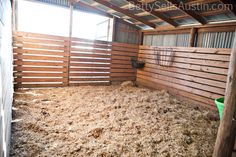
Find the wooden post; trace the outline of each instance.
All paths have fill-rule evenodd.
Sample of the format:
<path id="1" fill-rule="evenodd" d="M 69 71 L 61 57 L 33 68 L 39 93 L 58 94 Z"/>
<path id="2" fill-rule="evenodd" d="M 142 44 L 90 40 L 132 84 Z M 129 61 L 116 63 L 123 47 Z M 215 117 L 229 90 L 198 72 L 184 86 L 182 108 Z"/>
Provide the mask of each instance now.
<path id="1" fill-rule="evenodd" d="M 190 47 L 194 47 L 195 45 L 194 46 L 195 42 L 195 38 L 197 31 L 197 29 L 196 28 L 192 28 L 191 31 L 190 36 L 189 45 Z"/>
<path id="2" fill-rule="evenodd" d="M 113 17 L 113 24 L 112 37 L 112 42 L 115 42 L 116 40 L 116 30 L 117 26 L 116 28 L 117 21 L 117 18 L 115 17 Z"/>
<path id="3" fill-rule="evenodd" d="M 231 157 L 234 144 L 235 140 L 236 130 L 235 119 L 236 121 L 236 37 L 235 37 L 230 59 L 230 63 L 229 68 L 227 82 L 225 97 L 225 103 L 224 101 L 225 107 L 223 113 L 223 117 L 219 128 L 217 138 L 213 155 L 213 157 Z"/>
<path id="4" fill-rule="evenodd" d="M 73 21 L 73 11 L 74 7 L 72 2 L 70 5 L 70 16 L 69 31 L 69 37 L 67 41 L 66 42 L 66 50 L 68 53 L 68 57 L 67 72 L 67 86 L 71 85 L 70 84 L 70 59 L 71 55 L 70 57 L 71 49 L 71 43 L 72 37 Z"/>

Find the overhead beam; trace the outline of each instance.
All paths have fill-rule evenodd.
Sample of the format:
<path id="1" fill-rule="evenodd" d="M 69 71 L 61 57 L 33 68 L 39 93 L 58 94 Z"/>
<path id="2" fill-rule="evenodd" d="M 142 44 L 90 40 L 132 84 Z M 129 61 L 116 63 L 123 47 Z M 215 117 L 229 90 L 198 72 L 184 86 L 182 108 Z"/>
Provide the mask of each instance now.
<path id="1" fill-rule="evenodd" d="M 231 4 L 232 6 L 233 7 L 228 9 L 232 9 L 230 10 L 235 16 L 236 14 L 236 4 L 235 0 L 220 0 L 222 3 L 226 5 Z"/>
<path id="2" fill-rule="evenodd" d="M 182 11 L 187 14 L 200 23 L 204 25 L 207 24 L 207 21 L 201 16 L 197 14 L 193 11 L 192 10 L 184 9 L 183 7 L 179 7 L 181 6 L 181 3 L 177 0 L 165 0 L 175 6 Z"/>
<path id="3" fill-rule="evenodd" d="M 153 28 L 156 28 L 156 25 L 153 23 L 149 22 L 146 20 L 144 20 L 144 19 L 129 12 L 129 11 L 116 6 L 110 3 L 105 0 L 94 0 L 94 1 L 103 5 L 107 7 L 123 14 L 134 19 L 143 23 L 144 24 Z"/>
<path id="4" fill-rule="evenodd" d="M 148 12 L 154 16 L 159 18 L 173 26 L 178 27 L 176 26 L 180 26 L 178 24 L 169 18 L 160 13 L 157 12 L 153 10 L 148 7 L 142 7 L 143 10 L 147 12 Z M 142 6 L 146 4 L 144 4 L 139 0 L 125 0 L 129 2 L 130 2 L 130 3 L 135 5 L 136 6 Z"/>
<path id="5" fill-rule="evenodd" d="M 73 1 L 71 0 L 71 3 L 73 3 L 75 7 L 77 4 L 80 8 L 84 8 L 84 9 L 80 11 L 87 12 L 97 14 L 105 16 L 112 18 L 114 17 L 109 14 L 105 12 L 100 10 L 93 6 L 91 6 L 80 1 Z M 88 11 L 85 11 L 86 10 Z"/>

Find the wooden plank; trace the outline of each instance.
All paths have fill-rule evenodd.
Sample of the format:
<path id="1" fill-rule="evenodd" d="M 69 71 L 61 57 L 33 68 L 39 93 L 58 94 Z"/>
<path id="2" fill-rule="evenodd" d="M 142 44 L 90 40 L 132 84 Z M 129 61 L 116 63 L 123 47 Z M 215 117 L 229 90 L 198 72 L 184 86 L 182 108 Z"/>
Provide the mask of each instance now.
<path id="1" fill-rule="evenodd" d="M 73 52 L 69 54 L 73 57 L 91 57 L 102 58 L 106 59 L 109 58 L 107 59 L 111 58 L 111 55 L 107 54 L 102 54 L 88 53 L 73 53 Z"/>
<path id="2" fill-rule="evenodd" d="M 139 74 L 137 78 L 139 78 L 153 82 L 155 82 L 162 85 L 167 86 L 171 88 L 173 88 L 186 91 L 187 92 L 198 95 L 208 98 L 215 99 L 221 97 L 223 96 L 219 94 L 214 94 L 210 92 L 205 91 L 196 89 L 189 87 L 188 87 L 184 85 L 177 84 L 170 82 L 164 81 L 156 78 L 152 78 L 140 75 Z"/>
<path id="3" fill-rule="evenodd" d="M 42 84 L 38 84 L 34 83 L 35 84 L 14 84 L 14 88 L 43 88 L 47 87 L 51 88 L 52 87 L 64 87 L 65 85 L 61 83 L 59 84 L 60 83 L 55 84 L 57 83 L 51 84 L 44 84 L 46 83 Z"/>
<path id="4" fill-rule="evenodd" d="M 40 38 L 38 39 L 43 38 L 54 40 L 52 39 L 57 40 L 65 40 L 69 38 L 65 37 L 52 35 L 50 35 L 35 33 L 24 32 L 20 31 L 22 32 L 18 31 L 14 31 L 13 34 L 13 36 L 21 36 L 25 38 Z"/>
<path id="5" fill-rule="evenodd" d="M 198 59 L 204 59 L 213 60 L 220 61 L 224 61 L 228 62 L 229 60 L 229 55 L 220 55 L 212 54 L 206 55 L 208 54 L 203 54 L 195 52 L 194 53 L 190 52 L 183 52 L 179 51 L 181 52 L 176 52 L 174 53 L 175 57 L 193 58 Z M 146 51 L 140 50 L 140 53 L 142 53 L 138 56 L 146 55 L 144 54 L 149 55 L 147 54 L 155 55 L 154 52 L 155 51 L 144 52 Z M 158 50 L 157 52 L 159 52 Z"/>
<path id="6" fill-rule="evenodd" d="M 13 64 L 16 65 L 25 65 L 40 66 L 67 66 L 67 63 L 59 62 L 40 62 L 26 61 L 14 61 Z"/>
<path id="7" fill-rule="evenodd" d="M 115 69 L 111 68 L 110 72 L 111 70 L 111 73 L 129 73 L 136 72 L 136 69 Z"/>
<path id="8" fill-rule="evenodd" d="M 209 48 L 193 47 L 174 47 L 158 46 L 159 47 L 153 46 L 147 46 L 141 45 L 140 48 L 140 50 L 146 50 L 154 51 L 156 49 L 162 50 L 171 49 L 175 52 L 191 52 L 207 54 L 216 54 L 229 55 L 231 54 L 230 49 L 218 48 Z M 150 53 L 148 51 L 146 52 Z M 146 51 L 142 51 L 144 52 Z"/>
<path id="9" fill-rule="evenodd" d="M 97 78 L 87 77 L 85 78 L 71 78 L 68 80 L 73 81 L 109 81 L 109 78 Z"/>
<path id="10" fill-rule="evenodd" d="M 172 67 L 165 67 L 158 65 L 153 64 L 149 65 L 150 64 L 145 64 L 144 71 L 146 68 L 155 69 L 159 69 L 165 71 L 176 73 L 183 74 L 187 74 L 191 76 L 194 76 L 202 78 L 206 78 L 210 80 L 214 80 L 223 82 L 227 82 L 226 81 L 227 76 L 223 75 L 209 73 L 207 72 L 197 71 L 189 69 L 178 68 Z"/>
<path id="11" fill-rule="evenodd" d="M 190 58 L 181 57 L 175 56 L 173 62 L 184 63 L 188 63 L 198 65 L 203 65 L 215 67 L 224 68 L 228 68 L 229 64 L 229 62 L 227 61 L 211 60 L 206 59 Z M 139 58 L 142 59 L 149 59 L 153 60 L 152 63 L 155 62 L 156 64 L 157 56 L 158 55 L 152 54 L 139 54 Z M 159 55 L 160 57 L 163 56 L 164 58 L 164 55 Z M 221 57 L 220 55 L 219 58 Z"/>
<path id="12" fill-rule="evenodd" d="M 226 85 L 226 84 L 227 83 L 218 81 L 202 78 L 200 77 L 202 76 L 192 76 L 187 73 L 177 73 L 164 70 L 155 68 L 146 68 L 142 70 L 138 70 L 137 74 L 146 75 L 152 74 L 152 73 L 166 76 L 171 77 L 177 78 L 190 81 L 194 82 L 208 85 L 221 88 L 224 89 Z"/>
<path id="13" fill-rule="evenodd" d="M 112 72 L 111 77 L 136 77 L 136 73 L 113 73 Z"/>
<path id="14" fill-rule="evenodd" d="M 123 60 L 130 61 L 132 57 L 128 56 L 122 56 L 112 55 L 112 60 Z"/>
<path id="15" fill-rule="evenodd" d="M 45 72 L 50 71 L 54 72 L 52 71 L 59 72 L 66 72 L 66 68 L 49 68 L 35 67 L 21 67 L 15 66 L 14 69 L 14 71 L 44 71 Z"/>
<path id="16" fill-rule="evenodd" d="M 69 60 L 76 62 L 88 62 L 89 63 L 93 62 L 104 63 L 109 63 L 112 61 L 107 59 L 92 58 L 72 58 Z"/>
<path id="17" fill-rule="evenodd" d="M 70 67 L 110 67 L 110 64 L 102 63 L 97 64 L 93 63 L 94 64 L 82 63 L 75 63 L 71 62 L 70 65 Z"/>
<path id="18" fill-rule="evenodd" d="M 112 51 L 112 55 L 121 56 L 126 56 L 133 57 L 137 57 L 138 55 L 139 54 L 135 52 L 135 53 L 126 52 L 118 51 Z"/>
<path id="19" fill-rule="evenodd" d="M 28 48 L 29 50 L 29 48 L 32 49 L 36 49 L 51 50 L 55 50 L 53 51 L 58 50 L 64 51 L 62 50 L 64 50 L 64 46 L 55 46 L 49 45 L 51 46 L 45 45 L 36 44 L 30 43 L 31 44 L 27 43 L 24 43 L 20 44 L 12 45 L 19 48 L 20 47 Z"/>
<path id="20" fill-rule="evenodd" d="M 64 82 L 68 79 L 64 78 L 15 78 L 14 81 L 19 82 Z"/>
<path id="21" fill-rule="evenodd" d="M 176 62 L 172 63 L 172 67 L 186 69 L 188 69 L 202 72 L 215 74 L 226 75 L 227 75 L 227 71 L 228 71 L 227 69 L 212 67 L 203 66 L 199 65 L 188 64 L 180 63 L 174 63 Z M 151 67 L 157 65 L 152 62 L 148 62 L 150 61 L 146 59 L 146 61 L 145 59 L 146 65 L 145 63 L 146 67 Z"/>
<path id="22" fill-rule="evenodd" d="M 113 69 L 132 69 L 134 68 L 130 65 L 114 64 L 112 64 L 111 67 Z"/>
<path id="23" fill-rule="evenodd" d="M 110 76 L 110 73 L 70 73 L 69 76 L 95 76 L 93 77 L 102 76 Z"/>
<path id="24" fill-rule="evenodd" d="M 25 77 L 67 77 L 67 74 L 65 73 L 49 73 L 45 72 L 43 73 L 39 73 L 33 72 L 35 73 L 31 72 L 21 72 L 23 73 L 14 72 L 14 77 L 20 77 L 18 76 Z"/>
<path id="25" fill-rule="evenodd" d="M 156 78 L 156 79 L 164 81 L 173 83 L 185 86 L 190 87 L 197 89 L 204 90 L 202 91 L 207 91 L 209 92 L 218 94 L 223 95 L 225 91 L 224 89 L 216 87 L 214 87 L 207 85 L 202 84 L 191 81 L 186 80 L 172 77 L 167 76 L 154 73 L 148 73 L 150 74 L 145 73 L 141 75 L 139 72 L 138 78 L 139 77 L 145 77 Z"/>
<path id="26" fill-rule="evenodd" d="M 106 54 L 111 54 L 111 51 L 107 50 L 101 50 L 93 48 L 87 49 L 89 48 L 85 49 L 87 48 L 76 48 L 72 47 L 71 50 L 71 52 L 76 53 L 76 52 L 80 53 L 81 52 L 85 52 L 98 53 L 103 55 Z"/>
<path id="27" fill-rule="evenodd" d="M 42 39 L 29 38 L 19 37 L 13 37 L 14 44 L 15 43 L 31 43 L 40 44 L 55 45 L 59 45 L 63 46 L 64 45 L 64 41 L 63 40 L 61 41 L 50 40 L 46 38 Z"/>
<path id="28" fill-rule="evenodd" d="M 36 50 L 22 49 L 16 48 L 15 50 L 14 48 L 14 53 L 19 54 L 33 54 L 38 55 L 36 54 L 41 55 L 45 55 L 60 56 L 68 56 L 70 55 L 64 52 L 49 51 L 41 50 Z"/>
<path id="29" fill-rule="evenodd" d="M 93 68 L 95 69 L 89 68 L 70 68 L 70 72 L 110 72 L 110 69 L 97 69 Z"/>
<path id="30" fill-rule="evenodd" d="M 48 60 L 46 61 L 68 61 L 67 58 L 61 57 L 50 57 L 40 56 L 26 55 L 19 55 L 21 56 L 17 55 L 14 55 L 14 59 L 27 60 L 31 60 L 31 61 L 35 60 L 42 61 Z"/>
<path id="31" fill-rule="evenodd" d="M 119 47 L 124 47 L 134 49 L 137 51 L 139 50 L 139 45 L 135 44 L 122 43 L 116 42 L 112 42 L 112 46 L 116 47 L 114 46 Z"/>
<path id="32" fill-rule="evenodd" d="M 136 77 L 130 77 L 124 76 L 126 77 L 111 77 L 110 80 L 113 81 L 135 81 L 136 79 Z"/>
<path id="33" fill-rule="evenodd" d="M 110 82 L 106 81 L 108 82 L 88 82 L 90 83 L 86 82 L 72 83 L 70 83 L 70 86 L 109 86 L 110 84 Z"/>
<path id="34" fill-rule="evenodd" d="M 211 99 L 200 96 L 187 92 L 186 92 L 182 90 L 177 89 L 168 87 L 169 86 L 164 86 L 156 82 L 153 82 L 145 80 L 138 78 L 137 79 L 137 83 L 140 85 L 142 85 L 153 89 L 166 90 L 172 94 L 176 95 L 174 96 L 179 96 L 183 97 L 183 96 L 189 99 L 190 100 L 194 100 L 201 103 L 201 104 L 205 104 L 203 105 L 210 107 L 208 106 L 213 106 L 215 107 L 214 101 Z"/>
<path id="35" fill-rule="evenodd" d="M 138 53 L 138 50 L 137 49 L 133 49 L 124 47 L 120 47 L 114 46 L 112 47 L 112 51 L 116 51 L 129 52 Z"/>

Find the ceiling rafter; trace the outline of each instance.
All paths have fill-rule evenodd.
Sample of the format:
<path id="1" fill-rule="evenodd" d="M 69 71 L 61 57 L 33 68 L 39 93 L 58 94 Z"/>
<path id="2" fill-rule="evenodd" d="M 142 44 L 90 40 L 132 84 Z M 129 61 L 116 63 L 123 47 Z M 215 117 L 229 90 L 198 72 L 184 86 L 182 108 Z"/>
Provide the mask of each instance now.
<path id="1" fill-rule="evenodd" d="M 185 4 L 190 5 L 199 5 L 203 4 L 212 3 L 219 2 L 219 0 L 195 0 L 191 1 L 193 0 L 190 1 L 185 3 Z M 172 10 L 177 10 L 178 8 L 176 6 L 172 5 L 173 6 L 163 7 L 159 8 L 154 11 L 163 12 L 164 12 Z"/>
<path id="2" fill-rule="evenodd" d="M 228 8 L 231 9 L 230 11 L 235 15 L 236 15 L 236 4 L 235 0 L 220 0 L 221 3 L 222 1 L 222 3 L 227 5 L 230 4 L 232 5 L 232 8 Z"/>
<path id="3" fill-rule="evenodd" d="M 147 12 L 148 12 L 154 16 L 159 18 L 173 26 L 177 27 L 178 25 L 179 27 L 178 23 L 177 23 L 173 21 L 167 17 L 157 12 L 156 12 L 153 10 L 147 7 L 143 7 L 142 9 Z M 144 3 L 140 2 L 140 0 L 125 0 L 131 3 L 137 6 L 142 6 L 143 4 Z"/>
<path id="4" fill-rule="evenodd" d="M 124 9 L 123 9 L 112 4 L 105 0 L 94 0 L 94 2 L 96 2 L 109 8 L 116 11 L 121 13 L 138 21 L 142 22 L 144 24 L 153 28 L 156 28 L 156 25 L 153 23 L 149 22 L 146 20 L 144 20 L 144 19 L 129 12 L 128 10 Z"/>
<path id="5" fill-rule="evenodd" d="M 182 4 L 177 0 L 165 0 L 175 6 L 182 11 L 187 14 L 200 23 L 204 25 L 208 23 L 207 22 L 201 15 L 199 15 L 193 11 L 189 9 L 186 9 L 182 7 L 178 7 Z"/>

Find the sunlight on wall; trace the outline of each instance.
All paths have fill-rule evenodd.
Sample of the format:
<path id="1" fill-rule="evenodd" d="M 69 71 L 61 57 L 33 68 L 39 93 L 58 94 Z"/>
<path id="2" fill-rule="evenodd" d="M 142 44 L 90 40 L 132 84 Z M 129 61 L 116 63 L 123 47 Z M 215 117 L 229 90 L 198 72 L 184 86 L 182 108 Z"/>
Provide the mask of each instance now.
<path id="1" fill-rule="evenodd" d="M 20 0 L 18 6 L 18 30 L 21 31 L 37 33 L 54 35 L 65 36 L 69 35 L 70 12 L 69 8 L 60 7 L 41 3 L 22 0 Z M 110 21 L 108 17 L 101 16 L 93 14 L 81 12 L 74 10 L 73 15 L 73 25 L 72 36 L 81 38 L 92 39 L 90 40 L 96 39 L 96 36 L 102 32 L 105 36 L 108 31 L 108 22 L 106 26 L 103 27 L 103 31 L 98 24 L 105 21 Z M 107 40 L 107 37 L 102 39 Z"/>
<path id="2" fill-rule="evenodd" d="M 21 0 L 20 2 L 19 0 L 18 11 L 18 30 L 21 31 L 32 32 L 37 33 L 48 34 L 53 35 L 68 36 L 69 32 L 69 26 L 68 26 L 70 17 L 69 19 L 70 14 L 69 9 L 64 8 L 60 7 L 56 7 L 51 5 L 44 5 L 46 4 L 32 2 Z"/>

